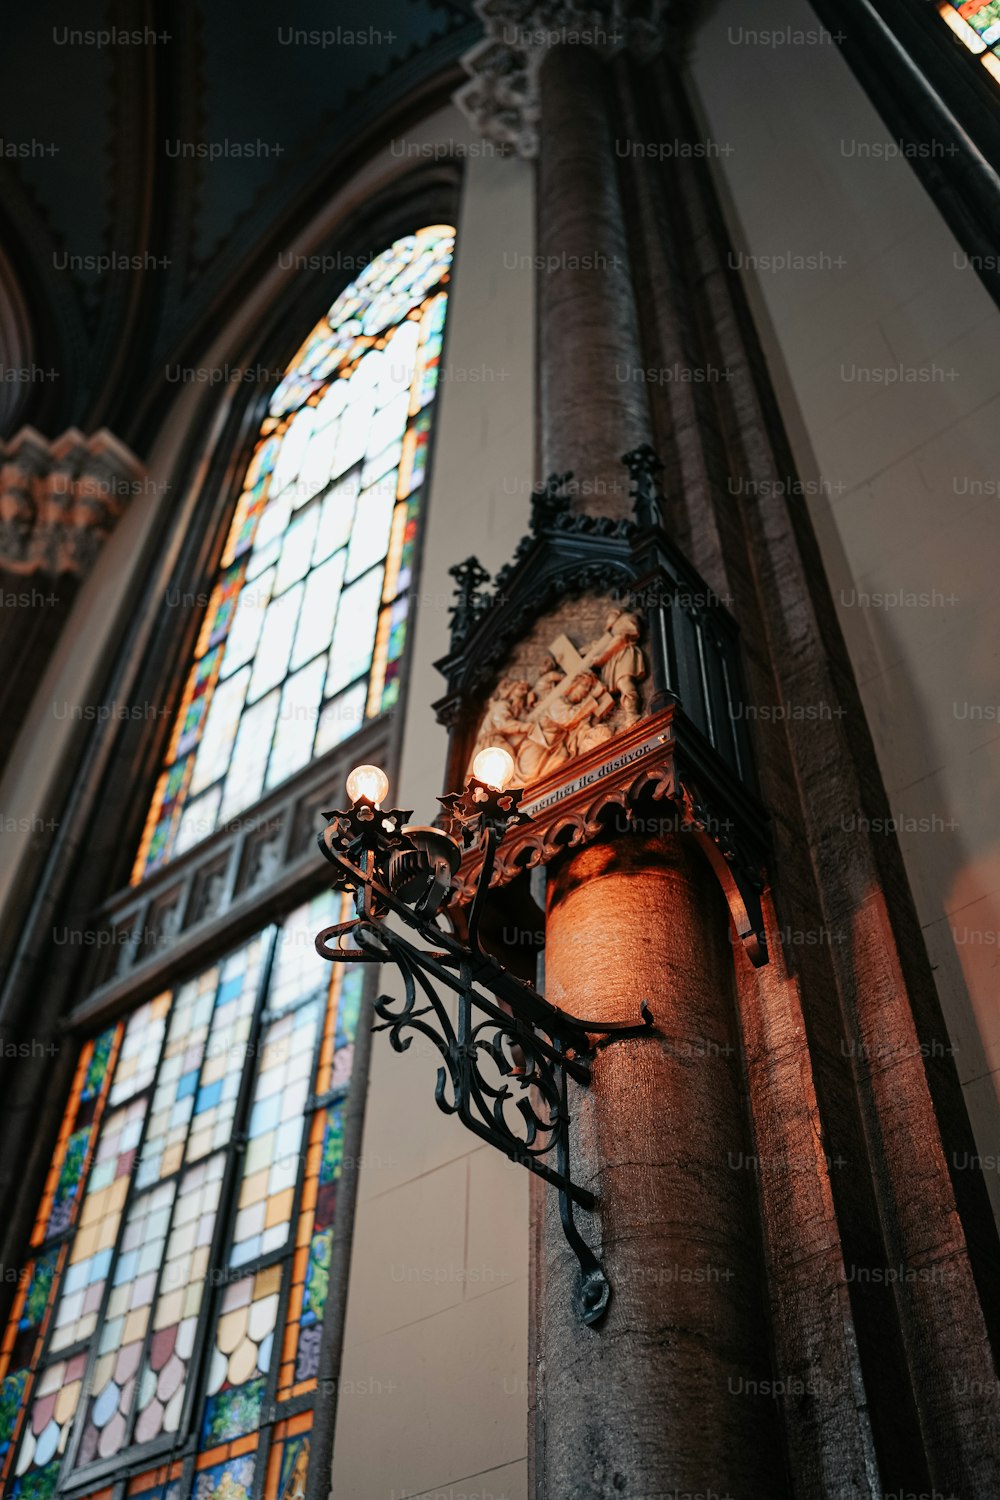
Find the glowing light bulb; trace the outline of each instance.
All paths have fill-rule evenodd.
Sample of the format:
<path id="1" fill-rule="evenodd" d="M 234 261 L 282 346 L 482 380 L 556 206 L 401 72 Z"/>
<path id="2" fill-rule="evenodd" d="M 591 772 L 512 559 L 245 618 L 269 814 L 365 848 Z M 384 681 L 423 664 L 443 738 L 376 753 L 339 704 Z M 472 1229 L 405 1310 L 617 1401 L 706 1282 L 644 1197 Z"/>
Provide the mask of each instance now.
<path id="1" fill-rule="evenodd" d="M 388 777 L 382 769 L 373 765 L 362 765 L 354 769 L 349 775 L 346 782 L 347 793 L 352 802 L 356 802 L 363 797 L 378 806 L 386 796 L 389 789 Z"/>
<path id="2" fill-rule="evenodd" d="M 483 749 L 474 758 L 472 770 L 475 777 L 489 786 L 500 790 L 504 789 L 515 773 L 515 764 L 513 758 L 507 750 L 498 746 L 491 746 Z"/>

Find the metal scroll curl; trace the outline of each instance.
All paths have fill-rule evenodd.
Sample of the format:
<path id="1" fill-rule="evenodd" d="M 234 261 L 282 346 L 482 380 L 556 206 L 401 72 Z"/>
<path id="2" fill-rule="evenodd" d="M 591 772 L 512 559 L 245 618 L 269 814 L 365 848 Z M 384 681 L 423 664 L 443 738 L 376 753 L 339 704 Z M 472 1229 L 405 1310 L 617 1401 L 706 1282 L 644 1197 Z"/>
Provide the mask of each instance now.
<path id="1" fill-rule="evenodd" d="M 607 1310 L 611 1289 L 600 1263 L 575 1224 L 574 1206 L 594 1210 L 595 1197 L 571 1179 L 569 1079 L 585 1087 L 590 1082 L 590 1034 L 606 1036 L 642 1032 L 653 1020 L 644 1002 L 637 1023 L 591 1024 L 552 1005 L 531 986 L 513 976 L 479 946 L 474 923 L 467 948 L 440 925 L 438 919 L 399 899 L 379 876 L 387 867 L 374 849 L 363 852 L 361 868 L 321 834 L 319 844 L 338 871 L 338 888 L 354 890 L 358 917 L 325 929 L 316 937 L 316 950 L 330 962 L 392 963 L 402 978 L 402 996 L 381 993 L 374 1001 L 377 1031 L 386 1031 L 394 1051 L 406 1053 L 415 1038 L 423 1038 L 440 1056 L 434 1099 L 444 1113 L 457 1116 L 467 1129 L 554 1186 L 559 1194 L 561 1223 L 581 1269 L 575 1304 L 583 1321 L 594 1324 Z M 484 840 L 490 867 L 496 839 L 491 833 Z M 416 932 L 430 947 L 411 942 L 400 927 Z"/>

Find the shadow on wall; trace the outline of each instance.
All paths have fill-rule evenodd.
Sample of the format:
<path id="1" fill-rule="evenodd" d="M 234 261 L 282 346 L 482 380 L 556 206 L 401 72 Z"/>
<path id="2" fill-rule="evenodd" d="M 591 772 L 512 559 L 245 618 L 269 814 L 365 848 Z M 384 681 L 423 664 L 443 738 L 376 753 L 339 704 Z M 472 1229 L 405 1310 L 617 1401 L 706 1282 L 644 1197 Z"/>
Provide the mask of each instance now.
<path id="1" fill-rule="evenodd" d="M 850 566 L 834 508 L 815 463 L 803 461 L 812 448 L 785 369 L 776 381 L 799 472 L 810 492 L 809 509 L 867 717 L 890 806 L 890 823 L 882 835 L 898 838 L 973 1130 L 984 1153 L 997 1138 L 1000 1108 L 996 1092 L 997 1071 L 988 1051 L 995 1026 L 993 991 L 1000 954 L 1000 910 L 995 896 L 984 895 L 986 869 L 1000 867 L 1000 843 L 987 829 L 960 824 L 943 796 L 916 799 L 915 790 L 925 783 L 932 789 L 936 770 L 948 762 L 938 714 L 930 715 L 911 671 L 901 669 L 914 648 L 904 629 L 904 612 L 881 608 L 846 608 L 861 590 Z M 996 675 L 985 658 L 985 631 L 973 601 L 967 597 L 956 603 L 947 638 L 956 673 L 955 700 L 979 705 L 998 697 Z M 921 770 L 911 783 L 905 776 L 900 788 L 900 763 L 891 743 L 902 738 L 920 748 Z M 1000 806 L 1000 766 L 994 764 L 987 782 L 985 759 L 979 800 L 983 807 Z M 1000 1173 L 985 1173 L 994 1213 L 1000 1218 Z M 955 920 L 958 910 L 976 901 L 982 907 L 974 924 Z M 921 584 L 898 576 L 898 588 L 919 592 Z M 775 344 L 767 354 L 775 374 Z M 941 713 L 953 711 L 950 703 L 941 705 Z"/>

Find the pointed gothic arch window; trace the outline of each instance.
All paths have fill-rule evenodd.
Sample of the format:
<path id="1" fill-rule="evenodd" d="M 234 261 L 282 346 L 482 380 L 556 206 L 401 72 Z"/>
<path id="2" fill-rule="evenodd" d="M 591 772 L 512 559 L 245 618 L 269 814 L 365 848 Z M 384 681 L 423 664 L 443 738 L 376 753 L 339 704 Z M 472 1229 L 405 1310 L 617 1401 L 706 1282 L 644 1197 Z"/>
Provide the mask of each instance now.
<path id="1" fill-rule="evenodd" d="M 262 794 L 396 702 L 408 609 L 408 590 L 443 332 L 454 231 L 434 225 L 395 243 L 341 293 L 301 346 L 272 397 L 247 469 L 132 877 L 137 882 L 251 804 Z"/>
<path id="2" fill-rule="evenodd" d="M 59 1495 L 247 1500 L 302 1496 L 313 1423 L 347 1101 L 362 994 L 360 973 L 318 959 L 313 935 L 332 918 L 326 890 L 237 941 L 223 933 L 210 955 L 176 965 L 152 994 L 139 977 L 135 998 L 82 1023 L 80 1059 L 0 1351 L 0 1479 L 5 1495 L 31 1500 Z M 131 878 L 139 902 L 199 843 L 397 702 L 454 232 L 436 224 L 397 241 L 342 292 L 302 344 L 269 401 L 240 488 Z"/>

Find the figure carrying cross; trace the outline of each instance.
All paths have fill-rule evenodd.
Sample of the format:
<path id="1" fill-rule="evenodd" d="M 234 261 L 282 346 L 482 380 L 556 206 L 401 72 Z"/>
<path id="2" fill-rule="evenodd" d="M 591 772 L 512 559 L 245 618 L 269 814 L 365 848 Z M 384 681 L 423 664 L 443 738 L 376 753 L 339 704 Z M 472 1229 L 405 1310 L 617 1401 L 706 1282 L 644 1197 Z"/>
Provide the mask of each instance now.
<path id="1" fill-rule="evenodd" d="M 603 634 L 579 651 L 564 633 L 554 638 L 543 660 L 541 672 L 532 686 L 526 680 L 510 677 L 502 678 L 486 711 L 477 739 L 477 749 L 488 743 L 503 743 L 514 758 L 519 777 L 526 784 L 564 762 L 612 738 L 615 732 L 608 720 L 620 708 L 624 722 L 617 727 L 627 727 L 637 721 L 641 710 L 640 681 L 645 675 L 645 658 L 637 644 L 641 629 L 636 617 L 617 607 L 606 614 Z"/>

